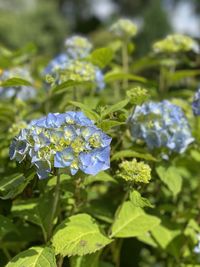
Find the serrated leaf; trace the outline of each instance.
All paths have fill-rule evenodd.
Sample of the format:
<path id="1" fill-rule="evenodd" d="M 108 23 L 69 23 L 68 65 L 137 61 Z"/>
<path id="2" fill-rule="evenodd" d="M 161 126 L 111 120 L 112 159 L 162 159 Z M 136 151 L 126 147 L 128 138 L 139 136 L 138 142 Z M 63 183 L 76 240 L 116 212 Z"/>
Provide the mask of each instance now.
<path id="1" fill-rule="evenodd" d="M 139 82 L 146 83 L 147 81 L 146 79 L 140 76 L 126 73 L 120 72 L 109 72 L 103 77 L 105 78 L 105 82 L 110 83 L 108 82 L 113 82 L 121 80 L 127 80 Z"/>
<path id="2" fill-rule="evenodd" d="M 29 173 L 31 174 L 27 177 L 20 173 L 16 173 L 2 178 L 0 181 L 0 198 L 2 199 L 6 199 L 13 198 L 22 192 L 28 184 L 33 178 L 34 177 L 34 173 Z"/>
<path id="3" fill-rule="evenodd" d="M 77 107 L 78 107 L 84 111 L 85 115 L 89 117 L 91 119 L 95 121 L 99 120 L 100 117 L 99 116 L 95 111 L 93 111 L 89 108 L 88 107 L 88 106 L 79 102 L 74 101 L 70 101 L 69 103 Z"/>
<path id="4" fill-rule="evenodd" d="M 123 238 L 134 237 L 139 236 L 154 228 L 154 227 L 160 223 L 160 219 L 158 217 L 146 214 L 141 208 L 135 207 L 130 201 L 126 201 L 122 206 L 112 226 L 112 230 L 111 237 L 116 237 Z"/>
<path id="5" fill-rule="evenodd" d="M 99 250 L 111 242 L 112 240 L 108 238 L 100 232 L 100 230 L 98 226 L 94 220 L 90 215 L 86 214 L 79 214 L 70 217 L 70 218 L 62 222 L 58 227 L 52 239 L 52 243 L 55 248 L 56 255 L 60 254 L 64 256 L 76 256 L 74 255 L 82 256 L 88 254 L 93 253 Z"/>
<path id="6" fill-rule="evenodd" d="M 102 115 L 102 118 L 105 117 L 110 114 L 117 111 L 122 109 L 123 108 L 128 104 L 129 100 L 128 99 L 124 99 L 126 100 L 123 100 L 115 104 L 108 107 L 103 111 L 101 115 Z"/>
<path id="7" fill-rule="evenodd" d="M 112 156 L 111 161 L 117 160 L 125 158 L 139 158 L 152 161 L 156 161 L 158 160 L 151 155 L 152 154 L 146 153 L 141 153 L 136 151 L 130 150 L 124 150 L 117 152 Z"/>
<path id="8" fill-rule="evenodd" d="M 56 267 L 56 261 L 54 252 L 51 248 L 47 247 L 32 247 L 20 253 L 13 258 L 6 266 L 7 267 L 32 267 L 43 267 L 41 266 L 50 267 Z"/>
<path id="9" fill-rule="evenodd" d="M 133 205 L 137 207 L 143 208 L 144 207 L 149 207 L 153 208 L 153 206 L 147 198 L 142 197 L 140 193 L 138 191 L 134 190 L 130 193 L 130 200 Z"/>
<path id="10" fill-rule="evenodd" d="M 17 229 L 13 223 L 10 219 L 2 215 L 0 215 L 0 240 L 3 239 L 3 238 L 7 233 L 15 231 L 13 232 L 17 232 Z"/>
<path id="11" fill-rule="evenodd" d="M 13 87 L 18 86 L 30 86 L 31 84 L 30 82 L 24 79 L 15 77 L 16 78 L 12 78 L 7 80 L 0 83 L 1 87 L 10 87 L 15 86 Z"/>
<path id="12" fill-rule="evenodd" d="M 113 54 L 114 54 L 112 49 L 107 47 L 99 48 L 93 51 L 90 56 L 90 61 L 95 65 L 99 66 L 100 68 L 104 68 L 106 66 L 111 62 L 113 58 Z"/>
<path id="13" fill-rule="evenodd" d="M 162 181 L 168 188 L 173 194 L 175 196 L 181 191 L 182 185 L 182 178 L 177 168 L 172 166 L 171 166 L 167 168 L 163 166 L 160 166 L 156 168 L 156 170 L 159 176 Z"/>
<path id="14" fill-rule="evenodd" d="M 192 77 L 196 76 L 200 74 L 200 70 L 179 70 L 177 71 L 176 71 L 172 73 L 167 73 L 167 78 L 172 81 L 175 82 L 177 82 L 188 77 Z"/>

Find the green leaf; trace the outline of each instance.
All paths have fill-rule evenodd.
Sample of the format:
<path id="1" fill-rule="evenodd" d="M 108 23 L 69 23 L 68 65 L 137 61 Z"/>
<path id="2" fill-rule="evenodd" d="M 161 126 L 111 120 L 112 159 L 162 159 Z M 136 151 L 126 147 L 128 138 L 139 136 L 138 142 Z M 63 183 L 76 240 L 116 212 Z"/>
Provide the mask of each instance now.
<path id="1" fill-rule="evenodd" d="M 54 252 L 51 248 L 47 247 L 32 247 L 20 253 L 13 258 L 6 266 L 7 267 L 32 267 L 44 267 L 42 266 L 49 267 L 56 267 L 56 261 Z"/>
<path id="2" fill-rule="evenodd" d="M 166 249 L 167 247 L 177 235 L 179 235 L 181 231 L 176 229 L 174 230 L 169 229 L 162 225 L 157 225 L 159 226 L 154 227 L 151 232 L 153 237 L 160 246 L 162 249 Z"/>
<path id="3" fill-rule="evenodd" d="M 30 86 L 31 84 L 30 82 L 21 78 L 14 77 L 16 78 L 12 78 L 0 83 L 1 86 L 4 87 L 20 86 Z"/>
<path id="4" fill-rule="evenodd" d="M 51 94 L 59 94 L 65 92 L 69 89 L 73 89 L 74 87 L 78 87 L 80 86 L 86 88 L 90 88 L 94 86 L 95 85 L 91 82 L 85 81 L 76 81 L 71 80 L 64 82 L 51 88 Z"/>
<path id="5" fill-rule="evenodd" d="M 30 173 L 28 177 L 25 177 L 22 173 L 18 173 L 14 174 L 4 177 L 0 180 L 0 198 L 3 199 L 7 199 L 16 197 L 18 194 L 22 193 L 25 188 L 28 184 L 33 178 L 34 176 L 34 172 Z"/>
<path id="6" fill-rule="evenodd" d="M 147 81 L 146 79 L 140 76 L 126 73 L 120 72 L 109 72 L 104 76 L 105 78 L 105 82 L 109 83 L 110 82 L 120 81 L 123 80 L 127 80 L 139 82 L 146 83 Z"/>
<path id="7" fill-rule="evenodd" d="M 156 161 L 158 160 L 151 155 L 152 154 L 146 153 L 141 153 L 136 151 L 130 150 L 124 150 L 117 152 L 112 156 L 111 161 L 117 160 L 125 158 L 139 158 L 152 161 Z"/>
<path id="8" fill-rule="evenodd" d="M 105 172 L 101 171 L 103 172 L 100 172 L 96 175 L 94 176 L 90 175 L 85 177 L 84 181 L 84 185 L 88 185 L 93 183 L 96 182 L 100 182 L 107 183 L 105 182 L 117 183 L 117 181 L 111 176 Z"/>
<path id="9" fill-rule="evenodd" d="M 148 231 L 152 230 L 154 227 L 160 223 L 160 219 L 154 216 L 146 214 L 141 208 L 135 207 L 130 201 L 126 201 L 122 206 L 113 224 L 112 229 L 111 237 L 116 237 L 123 238 L 140 236 L 141 235 Z"/>
<path id="10" fill-rule="evenodd" d="M 51 226 L 49 222 L 51 218 L 51 209 L 48 208 L 53 205 L 53 199 L 52 195 L 53 195 L 52 191 L 49 192 L 42 196 L 38 199 L 32 199 L 24 201 L 20 201 L 15 203 L 12 208 L 12 215 L 15 217 L 20 217 L 27 221 L 31 222 L 41 227 L 45 239 L 47 239 L 47 235 Z"/>
<path id="11" fill-rule="evenodd" d="M 196 76 L 200 74 L 200 70 L 179 70 L 172 73 L 169 73 L 167 74 L 167 78 L 174 82 L 177 82 L 188 77 L 192 77 Z"/>
<path id="12" fill-rule="evenodd" d="M 154 207 L 147 198 L 142 197 L 140 193 L 138 191 L 134 190 L 130 193 L 130 200 L 133 205 L 137 207 L 143 208 L 144 207 L 149 207 L 153 208 Z"/>
<path id="13" fill-rule="evenodd" d="M 110 114 L 122 109 L 123 108 L 128 104 L 129 100 L 128 99 L 124 99 L 126 100 L 123 100 L 115 104 L 110 106 L 103 111 L 101 115 L 102 115 L 102 119 L 103 118 Z"/>
<path id="14" fill-rule="evenodd" d="M 82 256 L 88 254 L 93 253 L 99 250 L 111 242 L 112 240 L 108 238 L 100 232 L 100 230 L 98 226 L 94 220 L 90 215 L 86 214 L 79 214 L 70 217 L 70 218 L 62 222 L 58 227 L 52 239 L 52 243 L 55 248 L 56 255 L 61 254 L 64 256 L 76 256 L 74 255 Z"/>
<path id="15" fill-rule="evenodd" d="M 99 267 L 99 261 L 100 253 L 101 253 L 99 250 L 98 252 L 83 256 L 75 256 L 70 258 L 70 267 Z"/>
<path id="16" fill-rule="evenodd" d="M 3 238 L 7 233 L 15 231 L 13 232 L 17 232 L 17 229 L 13 223 L 10 219 L 2 215 L 0 215 L 0 240 L 3 239 Z"/>
<path id="17" fill-rule="evenodd" d="M 182 178 L 177 168 L 172 166 L 171 166 L 167 168 L 163 166 L 160 166 L 156 168 L 156 170 L 159 176 L 162 181 L 168 188 L 173 194 L 175 196 L 181 191 L 182 185 Z"/>
<path id="18" fill-rule="evenodd" d="M 89 108 L 88 107 L 88 106 L 79 102 L 74 101 L 70 101 L 69 103 L 75 106 L 80 108 L 80 109 L 84 111 L 85 115 L 89 117 L 91 119 L 95 121 L 99 120 L 100 117 L 99 116 L 95 111 L 93 111 Z"/>
<path id="19" fill-rule="evenodd" d="M 95 50 L 91 53 L 90 58 L 89 58 L 91 62 L 95 65 L 100 66 L 98 67 L 103 68 L 105 67 L 112 61 L 113 57 L 114 54 L 112 49 L 107 47 L 99 48 Z"/>
<path id="20" fill-rule="evenodd" d="M 122 122 L 111 120 L 104 120 L 102 121 L 98 124 L 98 128 L 99 127 L 104 131 L 109 131 L 111 128 L 125 124 L 126 123 Z"/>

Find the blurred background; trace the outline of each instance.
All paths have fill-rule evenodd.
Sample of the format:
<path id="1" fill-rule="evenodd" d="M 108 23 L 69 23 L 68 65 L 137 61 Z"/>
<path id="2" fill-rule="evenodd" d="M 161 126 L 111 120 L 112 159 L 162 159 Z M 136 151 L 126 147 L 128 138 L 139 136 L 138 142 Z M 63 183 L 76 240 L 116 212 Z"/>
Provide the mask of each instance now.
<path id="1" fill-rule="evenodd" d="M 149 51 L 152 42 L 162 37 L 171 32 L 176 32 L 185 33 L 195 38 L 200 38 L 200 0 L 190 0 L 186 1 L 182 0 L 47 0 L 0 0 L 0 44 L 8 48 L 13 49 L 19 48 L 32 41 L 37 47 L 39 53 L 50 55 L 55 54 L 61 50 L 65 38 L 72 33 L 80 33 L 89 35 L 97 45 L 102 45 L 110 36 L 105 30 L 117 17 L 127 17 L 131 19 L 138 25 L 139 33 L 135 41 L 137 46 L 137 54 L 139 55 Z"/>

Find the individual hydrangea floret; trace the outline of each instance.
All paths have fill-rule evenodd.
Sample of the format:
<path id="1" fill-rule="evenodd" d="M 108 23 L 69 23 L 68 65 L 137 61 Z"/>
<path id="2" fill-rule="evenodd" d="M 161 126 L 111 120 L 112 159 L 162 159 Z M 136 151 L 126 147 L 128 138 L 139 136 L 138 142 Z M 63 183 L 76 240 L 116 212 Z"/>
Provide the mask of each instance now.
<path id="1" fill-rule="evenodd" d="M 188 36 L 180 34 L 171 34 L 173 35 L 168 35 L 165 39 L 158 41 L 155 44 L 154 42 L 153 48 L 154 52 L 159 53 L 170 53 L 187 52 L 192 50 L 195 52 L 199 51 L 198 50 L 198 46 L 196 42 L 191 38 Z"/>
<path id="2" fill-rule="evenodd" d="M 86 57 L 90 52 L 92 48 L 92 45 L 87 38 L 80 36 L 76 35 L 78 36 L 73 36 L 66 39 L 65 42 L 66 52 L 68 56 L 72 59 L 78 59 Z"/>
<path id="3" fill-rule="evenodd" d="M 101 70 L 100 69 L 89 62 L 77 60 L 73 60 L 67 63 L 65 67 L 60 73 L 60 81 L 58 82 L 64 82 L 69 80 L 76 81 L 80 81 L 80 82 L 84 81 L 93 82 L 97 85 L 97 89 L 100 90 L 104 89 L 105 85 L 104 78 L 104 76 Z"/>
<path id="4" fill-rule="evenodd" d="M 129 19 L 120 19 L 114 23 L 110 28 L 110 31 L 117 37 L 123 39 L 128 39 L 136 35 L 137 31 L 137 28 L 135 24 Z"/>
<path id="5" fill-rule="evenodd" d="M 36 90 L 31 86 L 27 86 L 24 85 L 20 86 L 11 86 L 1 87 L 0 85 L 0 98 L 5 99 L 13 98 L 14 97 L 21 100 L 25 101 L 31 99 L 33 99 L 36 95 Z M 27 69 L 23 67 L 18 67 L 8 70 L 3 70 L 0 74 L 0 83 L 5 81 L 9 79 L 16 78 L 20 78 L 25 80 L 31 83 L 33 82 L 33 80 L 28 69 Z"/>
<path id="6" fill-rule="evenodd" d="M 140 140 L 145 142 L 149 149 L 161 148 L 165 148 L 170 151 L 181 153 L 185 151 L 190 143 L 194 140 L 191 134 L 190 128 L 187 120 L 181 108 L 173 104 L 166 100 L 160 102 L 152 102 L 152 101 L 145 103 L 141 106 L 137 106 L 128 120 L 129 125 L 132 137 L 135 141 Z"/>
<path id="7" fill-rule="evenodd" d="M 193 113 L 195 116 L 199 116 L 200 114 L 200 89 L 198 89 L 194 96 L 193 102 L 192 103 L 192 107 Z"/>
<path id="8" fill-rule="evenodd" d="M 129 181 L 135 183 L 149 183 L 149 182 L 151 178 L 151 169 L 148 165 L 143 162 L 137 162 L 136 158 L 131 161 L 124 161 L 118 166 L 120 167 L 119 176 L 127 181 Z"/>
<path id="9" fill-rule="evenodd" d="M 132 88 L 128 90 L 126 94 L 127 94 L 128 98 L 130 99 L 130 103 L 136 105 L 140 105 L 147 100 L 148 100 L 149 97 L 148 92 L 146 89 L 139 86 Z"/>
<path id="10" fill-rule="evenodd" d="M 48 177 L 53 170 L 53 168 L 69 168 L 72 175 L 75 175 L 79 169 L 86 174 L 96 175 L 100 171 L 108 169 L 110 165 L 110 146 L 111 138 L 94 125 L 95 124 L 81 112 L 76 112 L 70 111 L 62 114 L 56 113 L 51 113 L 46 116 L 36 120 L 32 120 L 28 126 L 20 131 L 19 135 L 15 137 L 10 147 L 10 158 L 20 162 L 26 159 L 30 160 L 33 165 L 35 165 L 38 176 L 41 179 Z"/>

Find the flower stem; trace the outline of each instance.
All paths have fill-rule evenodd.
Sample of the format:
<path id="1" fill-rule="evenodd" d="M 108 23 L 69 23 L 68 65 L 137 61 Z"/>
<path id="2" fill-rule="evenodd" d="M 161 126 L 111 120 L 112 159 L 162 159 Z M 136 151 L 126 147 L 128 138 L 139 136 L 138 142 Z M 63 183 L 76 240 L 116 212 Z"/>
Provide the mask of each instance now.
<path id="1" fill-rule="evenodd" d="M 56 213 L 56 212 L 58 205 L 59 200 L 60 186 L 60 175 L 58 170 L 57 172 L 57 181 L 55 190 L 54 195 L 54 199 L 51 213 L 50 220 L 50 225 L 47 237 L 48 241 L 51 237 L 53 228 L 53 223 Z"/>
<path id="2" fill-rule="evenodd" d="M 127 74 L 129 70 L 128 57 L 128 51 L 127 47 L 128 43 L 126 40 L 122 43 L 122 60 L 123 72 Z M 126 89 L 127 89 L 128 85 L 128 81 L 129 80 L 125 79 L 123 81 L 123 88 Z"/>

